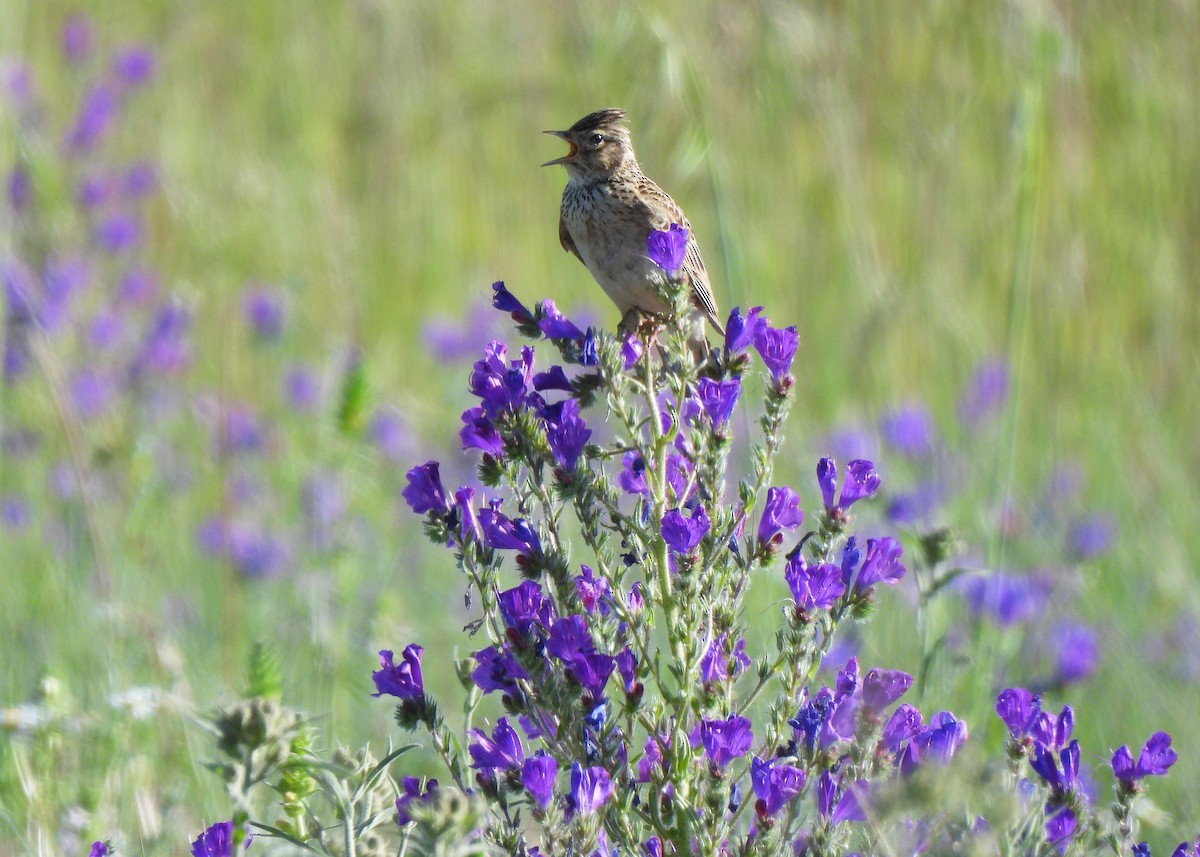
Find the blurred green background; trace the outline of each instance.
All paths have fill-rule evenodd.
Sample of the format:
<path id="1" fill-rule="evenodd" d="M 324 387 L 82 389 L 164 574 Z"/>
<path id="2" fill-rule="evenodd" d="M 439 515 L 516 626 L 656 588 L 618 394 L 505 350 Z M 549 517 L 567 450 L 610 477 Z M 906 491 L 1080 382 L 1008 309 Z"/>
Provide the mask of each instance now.
<path id="1" fill-rule="evenodd" d="M 372 407 L 395 405 L 412 431 L 413 457 L 452 445 L 467 363 L 438 360 L 423 344 L 423 325 L 436 315 L 465 320 L 498 278 L 528 301 L 546 297 L 615 325 L 615 311 L 555 235 L 563 172 L 537 165 L 561 154 L 561 143 L 541 135 L 604 105 L 627 108 L 642 167 L 683 205 L 703 246 L 720 307 L 763 305 L 774 322 L 799 327 L 798 396 L 781 473 L 813 497 L 810 457 L 832 425 L 867 422 L 897 404 L 922 399 L 953 435 L 955 400 L 977 362 L 999 356 L 1012 366 L 1011 406 L 1001 426 L 977 441 L 988 482 L 971 489 L 999 504 L 1031 495 L 1062 462 L 1081 466 L 1090 505 L 1110 512 L 1120 524 L 1114 549 L 1086 573 L 1076 610 L 1099 627 L 1104 659 L 1095 678 L 1070 693 L 1085 746 L 1099 754 L 1161 728 L 1175 735 L 1182 761 L 1156 790 L 1163 830 L 1184 837 L 1200 823 L 1190 787 L 1200 776 L 1199 692 L 1174 669 L 1184 650 L 1147 665 L 1144 637 L 1197 611 L 1200 328 L 1200 98 L 1200 3 L 862 2 L 467 3 L 462 0 L 196 2 L 0 0 L 0 57 L 24 57 L 36 71 L 42 98 L 68 118 L 81 88 L 61 59 L 60 29 L 71 11 L 94 18 L 99 50 L 142 41 L 158 53 L 157 78 L 120 125 L 118 147 L 157 162 L 163 191 L 150 210 L 147 258 L 195 312 L 195 383 L 219 396 L 266 403 L 289 359 L 336 367 L 356 352 L 368 373 Z M 405 468 L 337 432 L 329 407 L 310 422 L 279 430 L 282 454 L 263 478 L 295 490 L 314 461 L 338 470 L 369 532 L 289 581 L 248 584 L 196 555 L 194 527 L 219 502 L 228 473 L 215 459 L 198 468 L 194 492 L 166 501 L 136 478 L 120 504 L 101 509 L 113 587 L 90 582 L 86 552 L 50 559 L 39 536 L 4 537 L 2 706 L 46 697 L 94 719 L 110 717 L 103 701 L 124 687 L 167 684 L 201 709 L 233 696 L 250 639 L 269 637 L 284 651 L 292 700 L 317 714 L 321 730 L 351 744 L 388 729 L 389 706 L 368 704 L 365 682 L 375 648 L 459 643 L 462 587 L 446 554 L 426 549 L 396 501 Z M 173 717 L 116 728 L 69 763 L 16 742 L 3 770 L 0 836 L 44 853 L 72 805 L 95 811 L 79 828 L 93 836 L 119 825 L 154 849 L 227 812 L 212 777 L 192 764 L 208 752 L 203 735 Z M 291 333 L 279 352 L 260 354 L 236 328 L 246 282 L 275 282 L 289 295 Z M 931 703 L 965 712 L 975 734 L 999 740 L 989 718 L 991 678 L 972 686 L 968 664 Z M 143 455 L 135 418 L 85 438 L 135 475 Z M 1002 560 L 1007 548 L 983 505 L 952 522 Z M 23 151 L 10 112 L 0 150 L 6 169 Z M 903 625 L 880 618 L 880 650 L 905 645 Z M 6 424 L 47 405 L 6 395 Z M 6 463 L 2 480 L 32 495 L 44 490 Z M 205 440 L 180 431 L 178 446 L 204 459 Z M 65 768 L 38 770 L 35 758 L 56 758 Z"/>

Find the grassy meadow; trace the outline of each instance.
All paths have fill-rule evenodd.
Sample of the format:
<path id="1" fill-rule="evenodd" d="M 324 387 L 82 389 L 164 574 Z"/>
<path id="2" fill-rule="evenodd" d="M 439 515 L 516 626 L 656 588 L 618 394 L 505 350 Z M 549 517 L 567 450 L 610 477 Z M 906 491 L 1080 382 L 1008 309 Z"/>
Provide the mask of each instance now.
<path id="1" fill-rule="evenodd" d="M 965 567 L 1053 580 L 1045 611 L 1015 625 L 970 618 L 961 598 L 946 598 L 914 628 L 905 592 L 887 593 L 861 635 L 863 664 L 930 670 L 922 699 L 966 718 L 979 757 L 998 755 L 1004 732 L 991 710 L 999 688 L 1046 673 L 1030 651 L 1069 618 L 1091 629 L 1100 652 L 1093 672 L 1047 692 L 1049 706 L 1073 705 L 1087 766 L 1104 767 L 1109 749 L 1169 731 L 1181 761 L 1155 785 L 1143 833 L 1162 854 L 1200 827 L 1195 783 L 1200 782 L 1200 479 L 1200 281 L 1200 5 L 1194 2 L 612 2 L 538 4 L 365 0 L 232 3 L 0 0 L 0 172 L 21 165 L 33 177 L 34 201 L 0 212 L 0 262 L 6 272 L 80 258 L 90 271 L 59 321 L 5 334 L 28 337 L 24 369 L 0 388 L 0 652 L 0 854 L 83 854 L 91 840 L 121 831 L 126 854 L 179 854 L 203 824 L 229 815 L 200 716 L 239 695 L 251 644 L 265 640 L 284 666 L 284 700 L 312 715 L 327 745 L 394 737 L 391 706 L 369 697 L 376 650 L 423 641 L 428 682 L 450 713 L 461 694 L 450 661 L 469 652 L 463 589 L 447 553 L 430 548 L 399 494 L 407 468 L 436 457 L 454 485 L 471 477 L 456 438 L 470 363 L 491 334 L 517 341 L 487 304 L 496 279 L 529 303 L 548 296 L 571 314 L 611 327 L 617 315 L 579 262 L 560 248 L 555 229 L 564 171 L 537 165 L 562 154 L 561 142 L 540 134 L 606 105 L 626 108 L 643 169 L 683 204 L 701 243 L 721 309 L 763 305 L 775 324 L 798 327 L 797 392 L 780 473 L 815 511 L 817 456 L 865 449 L 891 487 L 919 483 L 927 458 L 898 455 L 876 429 L 897 408 L 925 405 L 933 419 L 935 458 L 955 482 L 932 516 L 961 540 Z M 154 65 L 95 148 L 63 154 L 81 99 L 116 54 L 135 43 L 153 50 Z M 156 187 L 138 203 L 138 240 L 106 249 L 97 211 L 77 203 L 79 182 L 146 162 Z M 1007 366 L 1007 397 L 984 420 L 962 409 L 978 365 Z M 76 11 L 93 21 L 91 50 L 74 62 L 63 57 L 63 26 Z M 1104 550 L 1063 550 L 1072 527 L 1090 519 L 1112 536 Z M 11 89 L 17 60 L 31 70 L 39 108 L 21 107 Z M 164 306 L 186 315 L 186 341 L 161 342 Z M 168 368 L 142 369 L 150 341 L 183 349 Z M 154 272 L 154 294 L 115 299 L 132 272 Z M 99 317 L 125 325 L 109 351 L 96 344 Z M 252 314 L 255 294 L 278 306 L 277 324 Z M 760 606 L 770 612 L 787 591 L 780 580 Z M 80 388 L 104 375 L 99 404 Z"/>

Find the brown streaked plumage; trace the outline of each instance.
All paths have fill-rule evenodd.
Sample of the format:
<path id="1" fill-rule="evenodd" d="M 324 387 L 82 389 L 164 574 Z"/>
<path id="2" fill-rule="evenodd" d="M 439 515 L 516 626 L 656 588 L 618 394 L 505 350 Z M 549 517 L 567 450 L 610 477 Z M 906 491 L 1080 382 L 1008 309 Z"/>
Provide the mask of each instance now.
<path id="1" fill-rule="evenodd" d="M 623 109 L 609 108 L 590 113 L 565 131 L 545 131 L 564 140 L 570 147 L 568 154 L 542 165 L 562 164 L 569 174 L 560 209 L 559 235 L 562 246 L 579 258 L 621 312 L 623 329 L 636 324 L 639 314 L 664 314 L 670 309 L 654 288 L 662 273 L 647 256 L 646 241 L 652 231 L 665 231 L 674 223 L 690 231 L 682 274 L 690 286 L 695 311 L 690 317 L 689 338 L 698 357 L 708 351 L 703 329 L 705 319 L 721 331 L 709 278 L 689 222 L 676 202 L 641 171 L 632 147 Z"/>

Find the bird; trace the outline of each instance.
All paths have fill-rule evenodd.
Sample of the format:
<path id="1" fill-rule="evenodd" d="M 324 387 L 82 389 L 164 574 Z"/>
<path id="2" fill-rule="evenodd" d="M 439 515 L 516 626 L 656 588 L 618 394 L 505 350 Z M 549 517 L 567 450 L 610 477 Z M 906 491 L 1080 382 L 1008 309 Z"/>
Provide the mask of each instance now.
<path id="1" fill-rule="evenodd" d="M 560 207 L 559 236 L 562 247 L 580 260 L 622 314 L 621 331 L 630 334 L 646 316 L 666 316 L 671 308 L 655 286 L 663 281 L 663 271 L 647 256 L 647 239 L 653 231 L 668 231 L 673 224 L 688 230 L 686 252 L 679 279 L 689 287 L 692 311 L 683 319 L 693 355 L 698 363 L 708 354 L 705 320 L 723 335 L 713 291 L 696 239 L 680 206 L 640 169 L 625 122 L 627 112 L 618 108 L 605 108 L 588 114 L 566 130 L 543 132 L 563 139 L 569 146 L 568 154 L 545 163 L 541 166 L 563 165 L 568 177 Z"/>

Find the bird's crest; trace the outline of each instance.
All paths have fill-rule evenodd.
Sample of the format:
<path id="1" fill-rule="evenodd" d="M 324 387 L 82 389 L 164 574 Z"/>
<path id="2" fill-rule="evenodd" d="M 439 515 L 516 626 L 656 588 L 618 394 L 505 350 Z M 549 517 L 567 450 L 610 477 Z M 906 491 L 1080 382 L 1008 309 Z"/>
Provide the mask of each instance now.
<path id="1" fill-rule="evenodd" d="M 626 113 L 623 109 L 615 108 L 606 108 L 591 113 L 576 122 L 567 132 L 574 134 L 604 127 L 610 127 L 625 121 Z"/>

